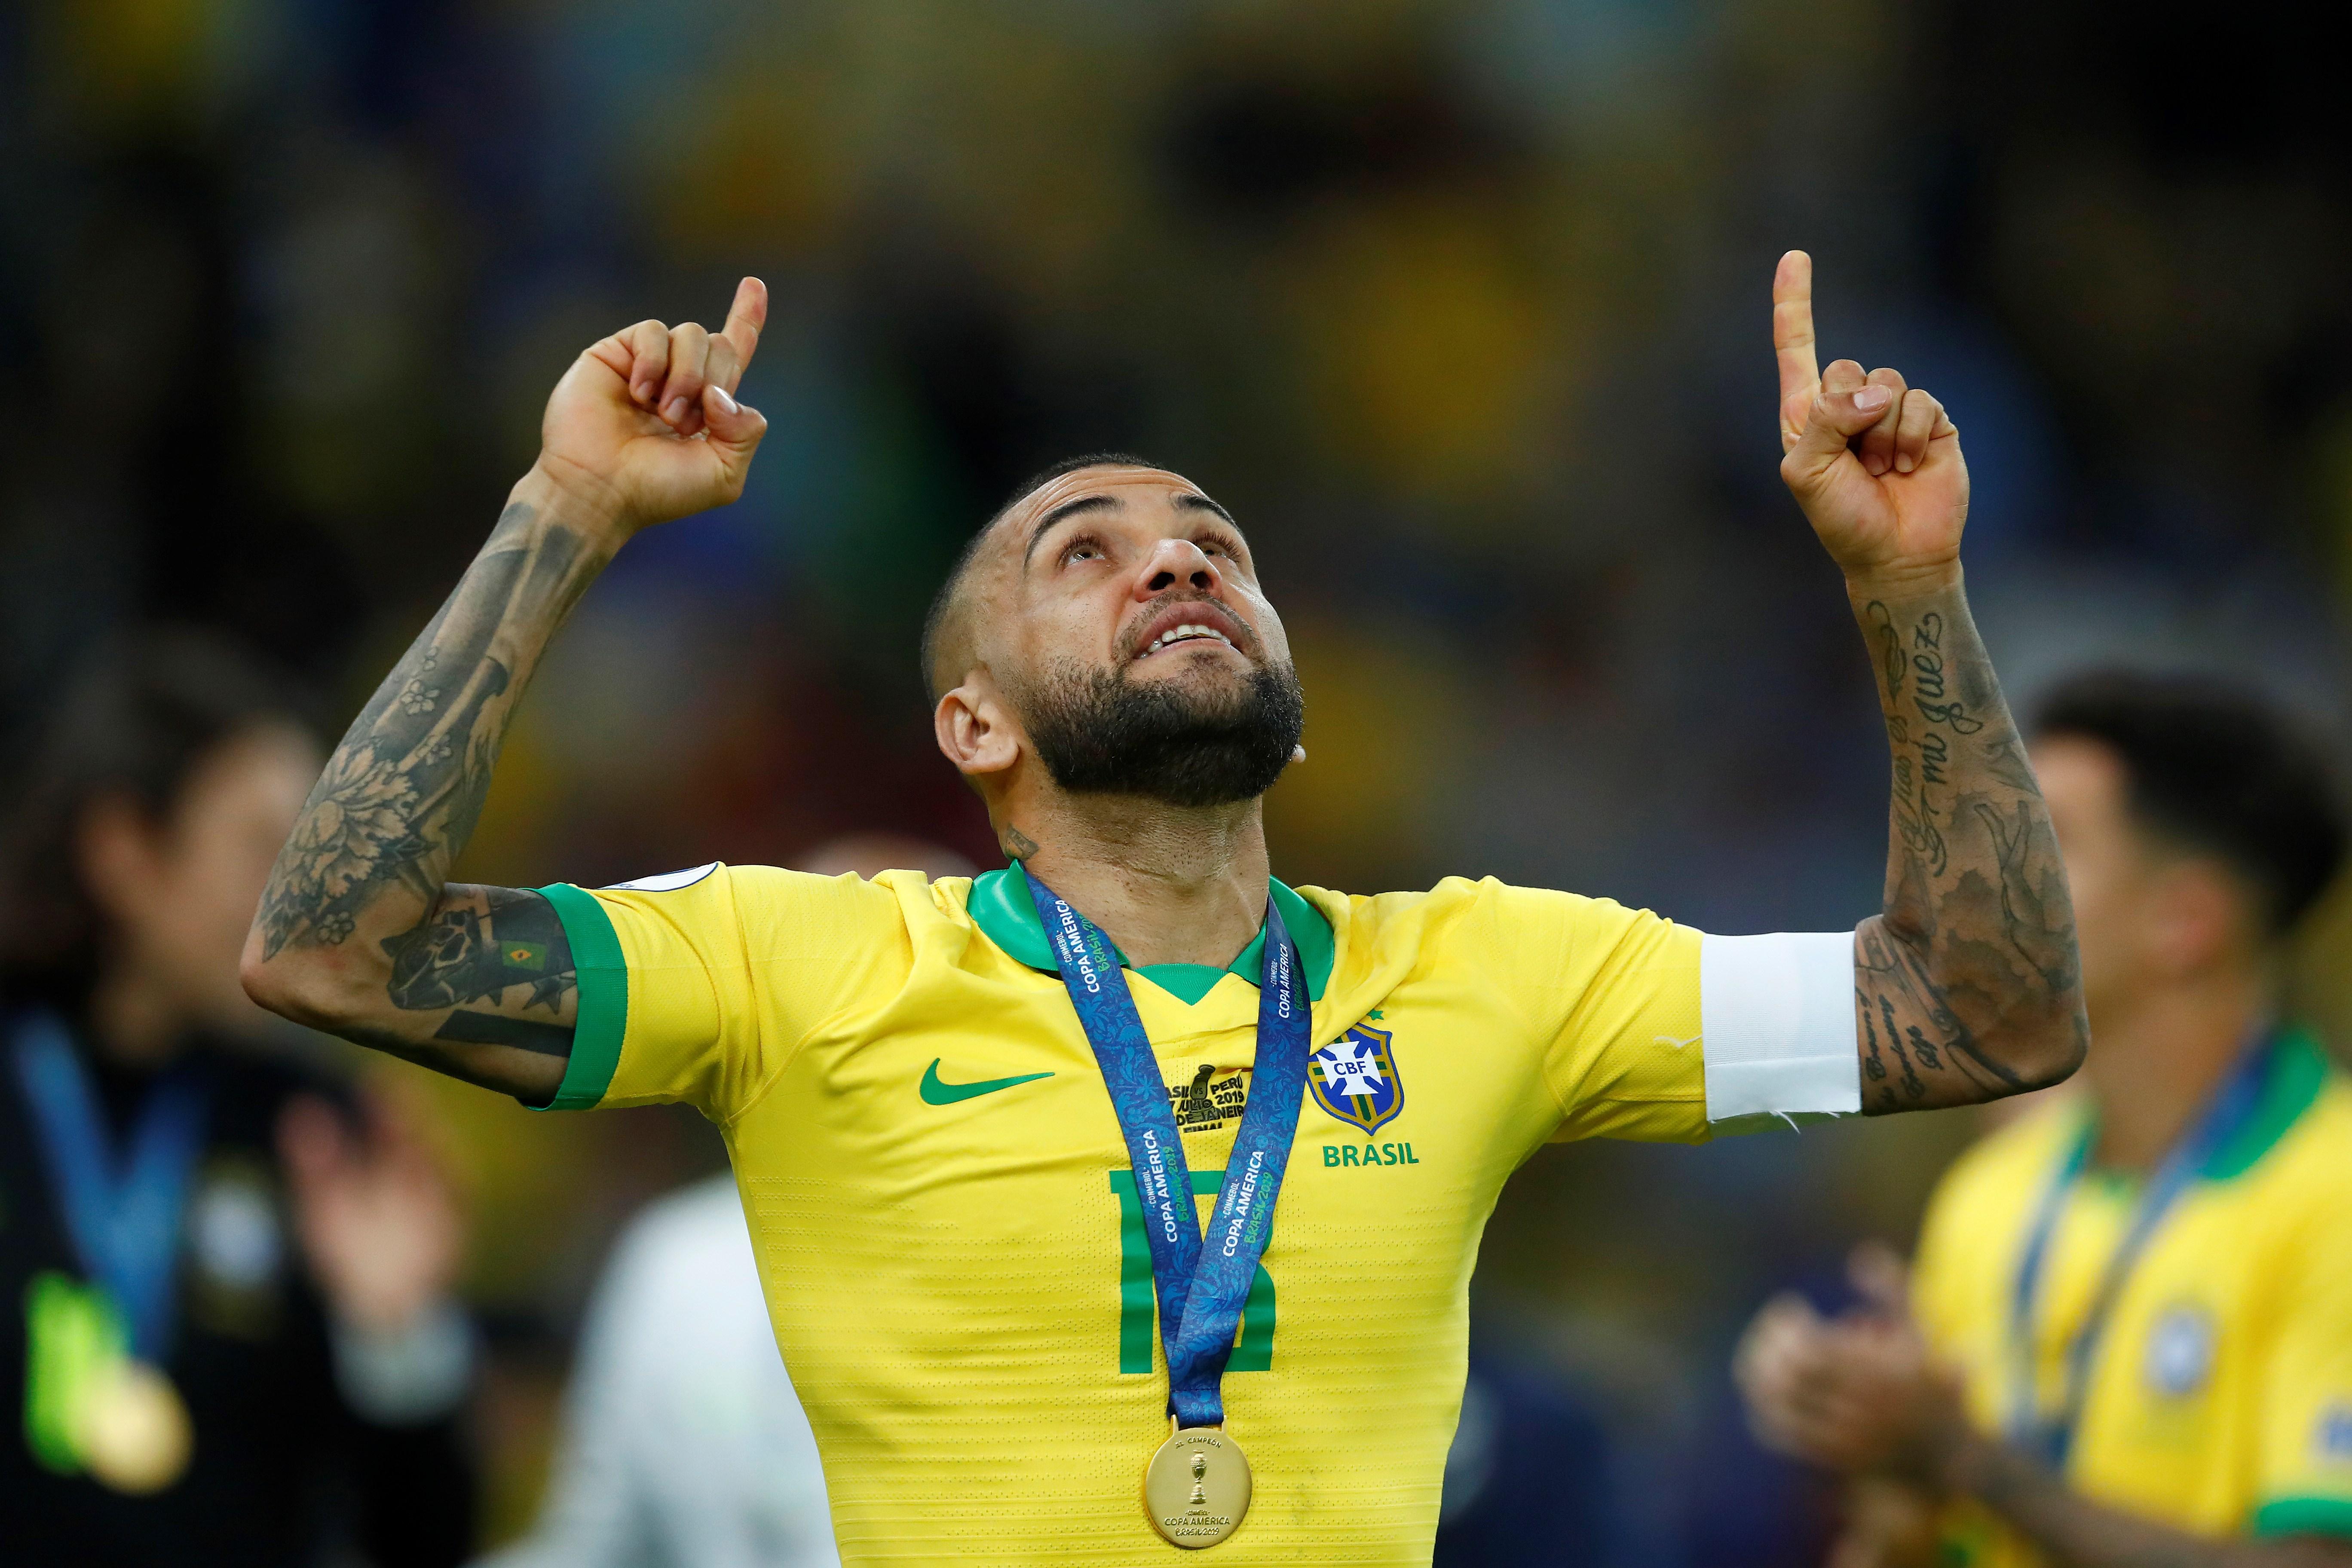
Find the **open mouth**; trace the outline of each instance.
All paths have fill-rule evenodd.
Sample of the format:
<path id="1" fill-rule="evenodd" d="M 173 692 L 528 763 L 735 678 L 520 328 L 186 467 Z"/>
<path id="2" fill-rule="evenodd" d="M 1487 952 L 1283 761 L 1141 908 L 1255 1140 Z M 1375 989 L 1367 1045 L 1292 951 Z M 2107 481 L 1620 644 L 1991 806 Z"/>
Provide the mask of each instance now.
<path id="1" fill-rule="evenodd" d="M 1168 628 L 1146 647 L 1139 657 L 1147 658 L 1164 649 L 1186 643 L 1207 640 L 1230 647 L 1234 646 L 1231 638 L 1216 627 L 1197 622 L 1187 622 Z"/>
<path id="2" fill-rule="evenodd" d="M 1205 598 L 1188 598 L 1160 603 L 1133 635 L 1145 640 L 1131 644 L 1130 661 L 1141 662 L 1167 650 L 1190 647 L 1216 647 L 1231 649 L 1247 658 L 1255 658 L 1255 641 L 1248 628 L 1225 606 Z"/>

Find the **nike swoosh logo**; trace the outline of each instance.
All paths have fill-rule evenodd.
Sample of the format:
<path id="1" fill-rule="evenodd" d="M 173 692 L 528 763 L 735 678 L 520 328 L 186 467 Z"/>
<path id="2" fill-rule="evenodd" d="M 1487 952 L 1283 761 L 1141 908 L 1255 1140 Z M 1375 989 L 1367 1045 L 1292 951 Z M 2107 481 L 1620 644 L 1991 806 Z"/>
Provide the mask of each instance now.
<path id="1" fill-rule="evenodd" d="M 938 1106 L 955 1103 L 1032 1081 L 1055 1076 L 1052 1072 L 1042 1072 L 973 1082 L 950 1084 L 940 1079 L 938 1073 L 940 1058 L 935 1058 L 927 1070 L 919 1086 L 919 1095 L 924 1103 Z"/>

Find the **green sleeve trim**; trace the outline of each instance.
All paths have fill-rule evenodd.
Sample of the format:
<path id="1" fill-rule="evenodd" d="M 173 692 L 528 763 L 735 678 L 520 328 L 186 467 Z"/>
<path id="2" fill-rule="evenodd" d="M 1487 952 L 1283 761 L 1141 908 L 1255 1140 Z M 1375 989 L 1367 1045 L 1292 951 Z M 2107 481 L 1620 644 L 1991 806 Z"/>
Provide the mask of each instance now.
<path id="1" fill-rule="evenodd" d="M 628 1013 L 628 981 L 626 964 L 617 935 L 603 906 L 588 892 L 572 884 L 554 884 L 536 889 L 555 908 L 573 952 L 578 986 L 578 1010 L 572 1047 L 562 1083 L 545 1110 L 580 1110 L 596 1107 L 608 1090 L 620 1059 Z"/>
<path id="2" fill-rule="evenodd" d="M 2254 1515 L 2252 1534 L 2262 1539 L 2297 1535 L 2320 1535 L 2352 1540 L 2352 1499 L 2305 1497 L 2277 1499 L 2263 1504 Z"/>

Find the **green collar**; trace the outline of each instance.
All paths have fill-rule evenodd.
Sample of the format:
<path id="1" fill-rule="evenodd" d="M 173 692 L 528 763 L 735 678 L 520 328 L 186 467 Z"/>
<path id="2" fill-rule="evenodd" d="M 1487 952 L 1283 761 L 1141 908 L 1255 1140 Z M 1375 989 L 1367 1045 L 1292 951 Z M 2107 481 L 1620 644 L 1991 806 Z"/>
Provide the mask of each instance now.
<path id="1" fill-rule="evenodd" d="M 976 926 L 1008 956 L 1032 969 L 1057 973 L 1052 950 L 1023 879 L 1009 868 L 976 876 L 968 893 L 967 910 Z M 1335 944 L 1331 924 L 1317 909 L 1279 880 L 1269 879 L 1269 892 L 1299 951 L 1299 959 L 1311 999 L 1320 999 L 1334 964 Z M 1240 975 L 1255 987 L 1261 976 L 1265 937 L 1263 928 L 1227 967 L 1194 964 L 1154 964 L 1135 971 L 1190 1005 L 1197 1004 L 1227 973 Z"/>
<path id="2" fill-rule="evenodd" d="M 2315 1037 L 2301 1026 L 2289 1026 L 2282 1031 L 2271 1055 L 2256 1105 L 2236 1134 L 2212 1152 L 2201 1173 L 2207 1180 L 2224 1181 L 2244 1173 L 2261 1161 L 2317 1099 L 2328 1075 L 2328 1060 Z"/>
<path id="3" fill-rule="evenodd" d="M 2225 1182 L 2244 1174 L 2262 1161 L 2318 1098 L 2329 1074 L 2329 1060 L 2313 1035 L 2299 1024 L 2281 1028 L 2265 1069 L 2254 1106 L 2238 1129 L 2208 1156 L 2199 1174 L 2205 1181 Z M 2086 1170 L 2085 1176 L 2126 1196 L 2138 1189 L 2141 1178 L 2136 1173 Z M 2083 1117 L 2075 1146 L 2086 1153 L 2098 1136 L 2095 1112 Z"/>

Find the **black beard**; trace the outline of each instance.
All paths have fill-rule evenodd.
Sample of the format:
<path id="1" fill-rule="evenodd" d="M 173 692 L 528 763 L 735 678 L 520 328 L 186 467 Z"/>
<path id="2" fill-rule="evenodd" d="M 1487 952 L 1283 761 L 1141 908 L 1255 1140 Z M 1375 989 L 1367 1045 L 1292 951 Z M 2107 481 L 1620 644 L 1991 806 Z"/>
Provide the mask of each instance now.
<path id="1" fill-rule="evenodd" d="M 1240 691 L 1188 693 L 1169 683 L 1130 684 L 1116 672 L 1099 669 L 1086 674 L 1066 666 L 1023 697 L 1019 706 L 1036 752 L 1056 784 L 1068 793 L 1141 795 L 1185 809 L 1212 806 L 1256 798 L 1270 788 L 1286 765 L 1303 732 L 1303 694 L 1292 667 L 1254 668 Z"/>

